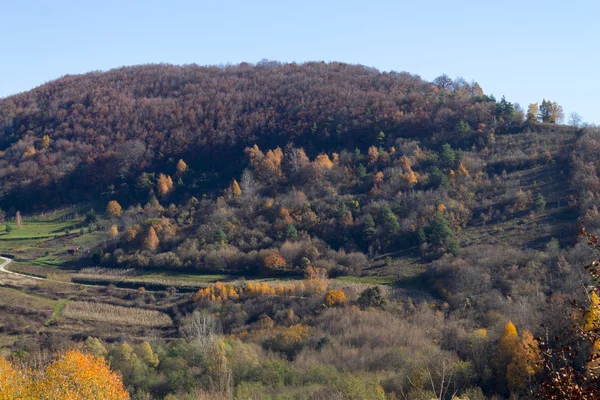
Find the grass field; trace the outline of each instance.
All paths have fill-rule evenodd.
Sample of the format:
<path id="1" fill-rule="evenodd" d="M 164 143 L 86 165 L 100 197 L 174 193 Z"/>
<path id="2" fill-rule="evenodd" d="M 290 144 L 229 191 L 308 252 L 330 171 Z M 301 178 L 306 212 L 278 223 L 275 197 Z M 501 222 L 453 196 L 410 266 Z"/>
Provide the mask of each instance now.
<path id="1" fill-rule="evenodd" d="M 16 289 L 5 287 L 0 287 L 0 306 L 8 306 L 6 307 L 16 306 L 30 310 L 37 310 L 52 311 L 56 305 L 57 301 L 39 296 L 35 296 Z"/>
<path id="2" fill-rule="evenodd" d="M 343 276 L 335 278 L 334 280 L 339 282 L 348 283 L 357 283 L 375 285 L 393 285 L 396 277 L 387 275 L 388 276 L 367 276 L 363 277 L 349 276 Z"/>
<path id="3" fill-rule="evenodd" d="M 32 222 L 24 221 L 21 227 L 16 227 L 12 222 L 8 224 L 12 227 L 10 232 L 6 230 L 6 224 L 0 225 L 0 240 L 21 240 L 42 239 L 65 235 L 67 230 L 75 230 L 80 222 L 77 220 L 57 220 L 59 221 L 45 222 Z"/>

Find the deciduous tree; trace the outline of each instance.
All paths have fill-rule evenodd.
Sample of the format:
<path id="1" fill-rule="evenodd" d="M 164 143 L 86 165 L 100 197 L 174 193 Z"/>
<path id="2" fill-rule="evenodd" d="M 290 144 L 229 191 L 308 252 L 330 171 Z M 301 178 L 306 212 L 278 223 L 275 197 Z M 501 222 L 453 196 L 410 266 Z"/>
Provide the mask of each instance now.
<path id="1" fill-rule="evenodd" d="M 231 187 L 232 193 L 234 197 L 240 197 L 242 194 L 242 192 L 237 180 L 233 180 L 232 186 Z"/>
<path id="2" fill-rule="evenodd" d="M 159 176 L 157 179 L 157 190 L 160 196 L 165 197 L 172 191 L 173 187 L 173 182 L 171 177 L 167 175 L 163 174 L 159 174 Z"/>
<path id="3" fill-rule="evenodd" d="M 345 294 L 343 290 L 338 289 L 334 289 L 327 292 L 324 299 L 324 303 L 329 307 L 332 307 L 341 306 L 345 304 L 346 300 Z"/>
<path id="4" fill-rule="evenodd" d="M 108 217 L 117 217 L 121 215 L 122 211 L 122 209 L 120 205 L 117 201 L 113 200 L 107 204 L 106 211 L 106 213 Z"/>
<path id="5" fill-rule="evenodd" d="M 143 243 L 143 248 L 147 250 L 151 250 L 152 251 L 157 249 L 159 244 L 159 240 L 156 234 L 154 227 L 150 226 L 152 227 L 149 227 L 148 231 Z"/>

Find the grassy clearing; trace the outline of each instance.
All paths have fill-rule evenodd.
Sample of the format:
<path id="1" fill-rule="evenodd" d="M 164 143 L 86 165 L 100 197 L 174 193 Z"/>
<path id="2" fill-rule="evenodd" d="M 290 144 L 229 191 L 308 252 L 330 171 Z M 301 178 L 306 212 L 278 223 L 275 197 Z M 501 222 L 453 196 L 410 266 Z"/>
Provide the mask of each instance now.
<path id="1" fill-rule="evenodd" d="M 51 310 L 56 306 L 56 301 L 42 297 L 31 295 L 16 289 L 4 287 L 0 287 L 0 305 L 5 306 L 16 306 L 30 310 Z"/>
<path id="2" fill-rule="evenodd" d="M 63 313 L 64 317 L 77 320 L 97 321 L 100 322 L 121 325 L 133 325 L 149 327 L 160 327 L 171 326 L 173 323 L 169 316 L 158 311 L 141 309 L 132 307 L 125 307 L 112 305 L 104 303 L 81 302 L 77 301 L 68 303 L 65 308 Z"/>
<path id="3" fill-rule="evenodd" d="M 334 280 L 339 282 L 348 283 L 355 283 L 375 285 L 393 285 L 396 279 L 394 276 L 388 275 L 383 276 L 366 276 L 362 277 L 350 276 L 343 276 L 335 278 Z"/>
<path id="4" fill-rule="evenodd" d="M 44 222 L 34 222 L 24 221 L 22 226 L 18 228 L 12 222 L 8 223 L 13 227 L 9 233 L 6 229 L 6 224 L 0 226 L 0 240 L 17 240 L 38 239 L 49 238 L 57 236 L 61 236 L 65 234 L 65 230 L 74 230 L 79 222 L 78 220 L 58 220 L 60 221 Z"/>
<path id="5" fill-rule="evenodd" d="M 173 272 L 154 272 L 152 273 L 138 275 L 137 278 L 142 279 L 167 279 L 174 279 L 193 282 L 204 282 L 213 283 L 213 282 L 230 280 L 233 276 L 222 274 L 184 274 Z"/>

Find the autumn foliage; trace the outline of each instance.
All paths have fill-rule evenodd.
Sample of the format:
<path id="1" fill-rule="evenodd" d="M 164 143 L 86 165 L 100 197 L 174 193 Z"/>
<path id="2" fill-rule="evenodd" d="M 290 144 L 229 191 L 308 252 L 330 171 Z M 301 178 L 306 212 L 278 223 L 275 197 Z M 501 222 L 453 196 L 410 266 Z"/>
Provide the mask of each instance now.
<path id="1" fill-rule="evenodd" d="M 69 350 L 55 361 L 51 363 L 44 369 L 32 370 L 16 368 L 4 359 L 0 360 L 0 398 L 10 400 L 87 400 L 91 399 L 104 400 L 124 400 L 129 399 L 129 394 L 124 390 L 121 376 L 110 370 L 104 359 L 73 350 Z"/>
<path id="2" fill-rule="evenodd" d="M 121 205 L 117 202 L 117 201 L 113 200 L 107 204 L 106 210 L 106 214 L 110 217 L 117 217 L 121 215 L 122 211 Z"/>
<path id="3" fill-rule="evenodd" d="M 334 289 L 327 292 L 324 299 L 324 303 L 329 307 L 333 307 L 340 306 L 344 305 L 346 302 L 345 292 L 339 289 Z"/>
<path id="4" fill-rule="evenodd" d="M 158 247 L 159 243 L 159 239 L 154 228 L 155 227 L 150 226 L 148 230 L 145 238 L 143 244 L 144 249 L 149 250 L 156 250 Z"/>

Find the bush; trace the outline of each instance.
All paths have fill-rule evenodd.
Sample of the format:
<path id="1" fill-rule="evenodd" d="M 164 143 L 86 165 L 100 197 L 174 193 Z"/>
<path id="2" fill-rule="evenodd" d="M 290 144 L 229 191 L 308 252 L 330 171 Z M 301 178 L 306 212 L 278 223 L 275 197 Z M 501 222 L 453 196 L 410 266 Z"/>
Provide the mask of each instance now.
<path id="1" fill-rule="evenodd" d="M 326 295 L 325 296 L 324 302 L 326 306 L 330 307 L 341 306 L 345 304 L 346 302 L 345 292 L 339 289 L 334 289 L 329 291 L 328 291 Z"/>
<path id="2" fill-rule="evenodd" d="M 370 307 L 380 308 L 383 309 L 386 303 L 386 300 L 381 293 L 381 289 L 377 286 L 365 289 L 359 296 L 357 301 L 360 307 L 363 309 Z"/>

